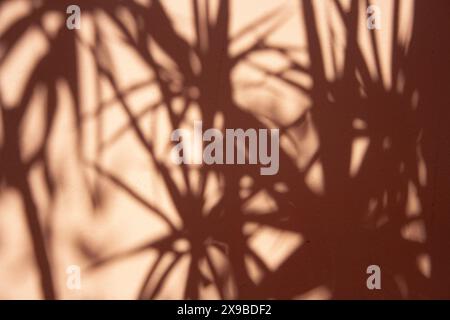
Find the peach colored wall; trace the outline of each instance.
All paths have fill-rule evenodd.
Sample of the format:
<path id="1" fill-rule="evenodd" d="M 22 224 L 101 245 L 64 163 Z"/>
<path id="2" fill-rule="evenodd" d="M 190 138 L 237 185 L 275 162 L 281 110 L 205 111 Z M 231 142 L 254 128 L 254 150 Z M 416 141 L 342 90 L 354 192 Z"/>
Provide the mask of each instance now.
<path id="1" fill-rule="evenodd" d="M 201 239 L 213 266 L 204 258 L 198 259 L 198 270 L 207 280 L 198 283 L 198 299 L 258 297 L 258 289 L 264 297 L 332 299 L 337 298 L 425 298 L 430 296 L 416 283 L 431 282 L 434 271 L 429 251 L 415 248 L 426 248 L 430 237 L 426 222 L 426 196 L 431 177 L 419 133 L 404 124 L 388 132 L 385 137 L 371 136 L 371 129 L 383 131 L 384 121 L 376 122 L 381 107 L 406 105 L 404 113 L 393 115 L 397 121 L 417 115 L 409 111 L 422 108 L 420 85 L 398 65 L 406 60 L 394 55 L 393 44 L 408 53 L 414 33 L 415 0 L 400 0 L 397 17 L 393 0 L 370 1 L 381 8 L 381 30 L 369 31 L 366 26 L 366 1 L 359 1 L 358 22 L 354 31 L 347 29 L 336 4 L 341 4 L 344 15 L 349 15 L 354 1 L 314 1 L 312 6 L 316 25 L 310 26 L 311 14 L 300 1 L 249 0 L 229 2 L 228 45 L 220 51 L 226 60 L 236 58 L 261 38 L 264 46 L 242 59 L 229 71 L 230 91 L 219 80 L 222 65 L 214 64 L 206 75 L 206 60 L 223 61 L 213 54 L 201 56 L 198 52 L 211 52 L 214 39 L 196 37 L 194 1 L 161 1 L 162 7 L 179 37 L 194 50 L 198 43 L 197 55 L 191 52 L 185 66 L 208 83 L 198 86 L 188 83 L 177 58 L 171 57 L 157 40 L 146 39 L 146 47 L 140 51 L 126 43 L 126 35 L 118 26 L 119 20 L 135 41 L 147 32 L 126 6 L 118 6 L 113 12 L 118 21 L 112 20 L 107 11 L 117 6 L 113 2 L 94 9 L 87 1 L 78 1 L 82 11 L 81 30 L 65 30 L 66 8 L 61 4 L 47 10 L 40 18 L 41 25 L 32 22 L 24 32 L 15 27 L 19 36 L 10 51 L 5 51 L 10 40 L 5 34 L 13 23 L 32 14 L 32 1 L 17 0 L 1 3 L 0 11 L 0 100 L 4 109 L 0 116 L 2 126 L 13 109 L 26 109 L 15 141 L 21 161 L 25 165 L 44 144 L 45 161 L 37 161 L 24 172 L 44 237 L 56 295 L 60 299 L 132 299 L 149 296 L 172 262 L 178 259 L 155 298 L 179 299 L 184 298 L 194 244 L 189 233 L 208 232 L 210 220 L 199 219 L 199 226 L 188 228 L 154 159 L 163 164 L 184 201 L 192 194 L 204 199 L 203 210 L 191 202 L 186 210 L 199 217 L 207 216 L 225 193 L 227 179 L 233 175 L 233 168 L 208 173 L 202 194 L 200 188 L 204 172 L 201 166 L 187 166 L 189 186 L 181 169 L 170 161 L 170 134 L 174 128 L 169 114 L 179 116 L 188 100 L 187 112 L 180 119 L 179 127 L 191 128 L 194 120 L 205 117 L 205 106 L 212 111 L 212 122 L 219 130 L 230 124 L 224 101 L 230 101 L 269 128 L 289 127 L 281 135 L 281 148 L 285 157 L 280 160 L 281 175 L 267 180 L 236 168 L 239 215 L 259 217 L 245 220 L 240 227 L 245 244 L 255 256 L 245 253 L 241 265 L 252 289 L 242 289 L 234 262 L 220 246 L 232 251 L 234 246 L 211 235 Z M 43 295 L 21 189 L 4 179 L 0 188 L 0 299 L 41 299 Z M 340 121 L 336 115 L 349 106 L 364 110 L 347 121 L 355 135 L 341 146 L 346 166 L 334 168 L 343 178 L 336 183 L 349 190 L 375 190 L 364 199 L 356 194 L 336 203 L 333 182 L 329 183 L 326 157 L 317 156 L 327 145 L 320 112 L 320 101 L 326 101 L 330 109 L 326 119 Z M 373 169 L 374 153 L 382 159 L 408 158 L 410 152 L 414 154 L 413 164 L 395 160 L 380 163 L 380 167 L 398 164 L 408 172 L 397 179 L 373 177 L 365 171 Z M 364 292 L 367 264 L 377 263 L 380 254 L 386 293 Z M 219 1 L 198 1 L 201 30 L 218 22 L 218 10 L 224 10 Z M 162 74 L 176 96 L 168 106 L 154 73 L 145 57 L 145 50 L 167 71 Z M 317 31 L 324 73 L 316 78 L 309 40 L 311 28 Z M 348 76 L 346 68 L 353 56 L 346 57 L 346 50 L 352 46 L 359 48 L 364 67 L 349 76 L 354 83 L 339 81 Z M 159 263 L 158 249 L 150 246 L 137 251 L 133 250 L 176 233 L 169 225 L 180 231 Z M 66 268 L 71 265 L 81 266 L 82 290 L 68 290 Z M 352 268 L 362 271 L 353 280 L 344 275 L 351 284 L 338 284 L 342 259 L 355 260 Z M 143 146 L 131 124 L 130 113 L 136 118 L 136 126 L 153 148 L 153 157 Z M 45 135 L 52 91 L 56 100 L 51 130 Z M 374 252 L 356 257 L 341 248 L 348 240 L 355 244 L 355 252 Z M 154 23 L 152 32 L 166 36 L 162 20 Z M 255 222 L 264 214 L 274 218 L 274 225 Z M 281 270 L 299 286 L 287 288 Z M 67 42 L 51 43 L 61 29 Z M 227 235 L 227 223 L 218 221 L 215 226 Z M 32 88 L 25 85 L 34 71 L 37 79 Z M 129 1 L 149 9 L 152 1 Z M 66 80 L 73 67 L 76 72 L 76 83 Z M 105 75 L 99 76 L 99 67 L 111 73 L 114 83 Z M 5 161 L 2 171 L 20 170 Z M 156 271 L 144 287 L 146 276 L 155 264 Z M 0 143 L 6 144 L 6 129 L 0 131 Z M 352 236 L 329 229 L 340 226 Z M 317 88 L 320 79 L 330 85 L 325 89 Z M 312 267 L 315 260 L 324 262 L 323 267 Z M 357 36 L 350 45 L 347 40 L 353 32 Z M 373 240 L 376 248 L 363 248 Z M 74 111 L 80 111 L 79 128 Z M 46 184 L 46 174 L 50 177 L 52 188 Z M 32 97 L 22 105 L 23 99 L 28 93 Z M 295 123 L 304 114 L 305 123 Z M 101 259 L 118 256 L 107 263 Z M 173 51 L 182 56 L 184 48 Z M 66 45 L 75 40 L 75 49 Z M 312 229 L 303 232 L 303 223 Z M 42 61 L 42 69 L 32 71 Z M 77 86 L 76 100 L 71 92 Z M 391 238 L 390 227 L 397 228 Z M 347 92 L 359 96 L 356 101 Z M 353 85 L 354 91 L 342 88 Z M 164 219 L 154 212 L 161 211 Z"/>

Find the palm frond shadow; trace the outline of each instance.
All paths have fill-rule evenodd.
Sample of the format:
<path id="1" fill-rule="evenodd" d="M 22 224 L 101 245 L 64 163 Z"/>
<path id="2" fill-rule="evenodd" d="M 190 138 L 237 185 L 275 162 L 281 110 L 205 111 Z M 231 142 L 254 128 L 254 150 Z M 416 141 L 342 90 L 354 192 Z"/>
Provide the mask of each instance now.
<path id="1" fill-rule="evenodd" d="M 219 1 L 214 20 L 208 2 L 192 0 L 195 40 L 192 44 L 178 32 L 164 5 L 157 0 L 146 6 L 130 1 L 89 2 L 83 8 L 94 20 L 95 46 L 84 43 L 82 38 L 62 27 L 54 36 L 47 34 L 51 48 L 31 73 L 18 106 L 8 106 L 0 99 L 4 135 L 1 150 L 1 183 L 18 189 L 22 197 L 40 276 L 43 298 L 57 298 L 47 244 L 49 236 L 42 226 L 28 180 L 31 167 L 39 163 L 46 168 L 46 186 L 50 195 L 55 191 L 54 178 L 48 169 L 47 145 L 59 106 L 56 82 L 62 79 L 69 85 L 76 120 L 79 159 L 86 168 L 95 171 L 99 179 L 109 182 L 160 219 L 169 231 L 165 236 L 111 256 L 100 257 L 85 268 L 85 272 L 100 272 L 110 264 L 147 251 L 156 252 L 156 258 L 144 276 L 137 299 L 153 299 L 159 297 L 167 279 L 184 257 L 190 257 L 184 285 L 179 284 L 185 298 L 202 299 L 201 287 L 213 286 L 219 298 L 298 298 L 322 286 L 328 289 L 331 298 L 419 298 L 448 297 L 450 258 L 444 253 L 449 241 L 448 203 L 434 199 L 434 193 L 449 185 L 445 180 L 422 182 L 420 175 L 422 165 L 427 168 L 428 178 L 437 175 L 435 137 L 447 134 L 441 122 L 448 114 L 442 101 L 449 100 L 449 77 L 438 64 L 448 67 L 449 45 L 426 34 L 442 35 L 449 23 L 442 8 L 450 8 L 445 1 L 430 3 L 415 1 L 412 38 L 408 47 L 399 39 L 400 4 L 396 0 L 393 10 L 390 89 L 383 82 L 380 49 L 374 32 L 368 32 L 377 76 L 373 75 L 358 41 L 359 11 L 370 2 L 352 1 L 347 11 L 338 0 L 328 1 L 338 13 L 346 32 L 343 66 L 337 67 L 337 54 L 332 53 L 333 81 L 326 74 L 323 47 L 334 45 L 324 42 L 319 33 L 318 24 L 323 22 L 333 32 L 331 24 L 317 20 L 316 9 L 311 1 L 298 1 L 298 7 L 304 19 L 301 23 L 308 45 L 303 48 L 272 45 L 268 39 L 291 16 L 283 5 L 256 19 L 233 35 L 229 35 L 231 14 L 229 0 Z M 223 128 L 257 128 L 279 127 L 281 135 L 295 145 L 300 138 L 293 130 L 312 124 L 317 134 L 318 148 L 306 165 L 299 169 L 296 156 L 280 148 L 280 170 L 276 176 L 261 176 L 256 168 L 249 166 L 204 166 L 198 168 L 182 165 L 174 169 L 157 151 L 158 138 L 143 131 L 142 119 L 160 108 L 167 112 L 171 128 L 176 129 L 186 122 L 189 111 L 194 105 L 198 107 L 204 127 L 213 127 L 218 114 L 223 115 Z M 149 167 L 156 169 L 182 223 L 180 228 L 166 214 L 164 209 L 102 166 L 100 159 L 103 153 L 129 131 L 149 157 Z M 275 81 L 309 97 L 311 107 L 287 125 L 279 123 L 275 115 L 263 115 L 248 110 L 234 98 L 236 86 L 232 78 L 233 71 L 242 64 L 259 71 L 266 81 Z M 105 14 L 117 28 L 123 42 L 152 70 L 153 78 L 122 90 L 107 41 L 97 20 L 100 14 Z M 112 100 L 98 103 L 95 114 L 82 114 L 78 81 L 78 45 L 87 48 L 94 59 L 99 81 L 104 79 L 114 91 Z M 27 162 L 22 161 L 19 129 L 33 92 L 39 85 L 47 89 L 45 134 L 36 154 Z M 83 141 L 83 120 L 92 119 L 101 127 L 101 116 L 112 102 L 118 103 L 127 121 L 108 139 L 99 139 L 96 162 L 84 159 L 81 148 Z M 250 239 L 263 227 L 299 235 L 304 241 L 275 267 L 270 265 L 270 251 L 263 257 L 250 244 Z M 0 42 L 3 47 L 0 65 L 4 63 L 23 34 L 32 26 L 39 26 L 43 15 L 50 11 L 64 10 L 66 3 L 45 2 L 2 33 Z M 136 113 L 127 101 L 130 94 L 148 86 L 156 86 L 161 96 L 159 101 Z M 274 52 L 289 62 L 287 68 L 276 72 L 267 66 L 255 63 L 250 56 L 264 52 Z M 367 291 L 365 268 L 372 264 L 381 265 L 383 272 L 383 291 Z M 350 171 L 354 140 L 365 138 L 369 143 L 356 173 Z M 205 215 L 208 181 L 213 177 L 220 181 L 220 197 Z M 322 170 L 323 192 L 313 192 L 306 182 L 306 178 L 317 164 Z M 275 203 L 262 214 L 245 206 L 263 192 Z M 418 224 L 423 226 L 426 239 L 418 241 L 403 237 L 405 228 Z M 253 42 L 233 56 L 228 49 L 242 37 L 253 33 L 257 34 Z M 420 214 L 412 216 L 407 212 L 411 187 L 415 189 L 421 205 Z M 308 87 L 288 77 L 289 71 L 309 77 L 313 84 Z M 120 9 L 126 10 L 133 18 L 136 33 L 121 19 Z M 155 45 L 172 61 L 171 66 L 158 59 L 150 45 Z M 306 52 L 309 64 L 301 64 L 293 58 L 293 52 Z M 242 180 L 249 177 L 252 182 L 247 195 L 242 197 Z M 86 187 L 95 203 L 95 188 L 86 178 Z M 420 259 L 426 259 L 432 266 L 431 272 L 424 272 Z M 175 100 L 182 98 L 184 102 L 182 112 L 175 112 Z M 174 178 L 174 171 L 180 171 L 185 190 L 181 191 L 180 182 Z M 176 245 L 180 240 L 188 242 L 188 249 L 180 250 Z M 260 275 L 257 281 L 248 261 L 254 265 Z M 251 232 L 244 231 L 247 224 L 258 225 Z M 195 183 L 192 171 L 198 172 L 200 177 Z M 429 18 L 436 13 L 443 19 Z M 399 82 L 404 84 L 400 91 L 396 89 Z M 416 94 L 420 96 L 419 103 L 414 102 Z M 355 121 L 365 125 L 356 128 Z M 427 60 L 437 61 L 430 66 Z M 440 50 L 429 50 L 436 45 Z"/>

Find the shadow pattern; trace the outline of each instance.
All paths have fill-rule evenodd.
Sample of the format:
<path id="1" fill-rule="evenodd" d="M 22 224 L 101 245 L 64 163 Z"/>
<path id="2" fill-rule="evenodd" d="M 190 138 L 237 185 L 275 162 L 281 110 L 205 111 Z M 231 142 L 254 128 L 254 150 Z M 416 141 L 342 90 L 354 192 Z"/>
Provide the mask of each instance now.
<path id="1" fill-rule="evenodd" d="M 177 31 L 163 1 L 152 1 L 147 5 L 132 1 L 79 1 L 84 15 L 92 16 L 95 46 L 85 42 L 77 33 L 66 29 L 64 23 L 55 34 L 46 34 L 50 48 L 30 73 L 18 105 L 8 105 L 0 95 L 3 137 L 0 152 L 0 186 L 15 188 L 21 196 L 44 299 L 58 299 L 53 278 L 48 244 L 50 237 L 40 219 L 29 181 L 31 167 L 41 164 L 45 169 L 45 185 L 50 196 L 55 192 L 54 177 L 48 168 L 47 148 L 57 109 L 64 107 L 58 102 L 57 81 L 66 82 L 70 91 L 76 123 L 79 158 L 83 165 L 148 209 L 149 213 L 158 217 L 170 232 L 160 238 L 114 255 L 95 258 L 85 271 L 102 272 L 109 264 L 149 250 L 157 251 L 157 257 L 145 275 L 136 299 L 157 299 L 167 279 L 185 255 L 190 257 L 185 284 L 179 286 L 187 299 L 204 298 L 199 287 L 212 285 L 221 299 L 283 299 L 300 298 L 315 289 L 326 287 L 332 299 L 415 299 L 450 298 L 450 243 L 449 154 L 450 42 L 443 40 L 450 29 L 450 6 L 448 1 L 414 1 L 413 33 L 408 44 L 399 37 L 400 1 L 393 1 L 390 86 L 384 82 L 377 31 L 368 31 L 374 64 L 368 64 L 358 39 L 362 11 L 369 5 L 369 1 L 352 1 L 347 9 L 339 0 L 327 1 L 345 28 L 345 46 L 342 65 L 337 65 L 338 56 L 332 56 L 333 79 L 327 76 L 324 48 L 334 45 L 323 39 L 318 26 L 322 24 L 333 32 L 331 23 L 319 21 L 313 1 L 298 1 L 296 5 L 303 18 L 299 24 L 306 38 L 308 63 L 301 63 L 291 58 L 295 48 L 272 45 L 267 39 L 284 23 L 283 6 L 259 18 L 236 33 L 230 34 L 230 0 L 219 1 L 214 15 L 207 1 L 191 0 L 195 38 L 192 42 Z M 144 132 L 139 118 L 157 108 L 165 108 L 172 130 L 186 122 L 191 106 L 197 106 L 204 127 L 214 127 L 218 114 L 223 116 L 223 128 L 264 128 L 279 127 L 282 137 L 294 145 L 302 138 L 296 133 L 313 125 L 319 145 L 306 165 L 299 169 L 296 156 L 281 147 L 280 152 L 280 171 L 275 176 L 263 176 L 252 166 L 203 166 L 197 169 L 185 164 L 175 168 L 157 151 L 158 137 Z M 81 147 L 85 138 L 80 98 L 78 56 L 78 46 L 87 48 L 94 58 L 98 77 L 108 82 L 128 124 L 111 139 L 98 148 L 97 157 L 125 132 L 132 132 L 161 178 L 182 224 L 178 227 L 163 209 L 148 200 L 96 161 L 85 160 Z M 276 117 L 247 110 L 235 97 L 234 70 L 243 64 L 251 65 L 271 79 L 308 97 L 310 105 L 302 115 L 287 125 L 277 123 Z M 123 90 L 119 84 L 107 41 L 97 20 L 100 15 L 106 16 L 119 31 L 122 40 L 145 64 L 154 76 L 150 83 Z M 263 227 L 301 235 L 303 242 L 274 268 L 249 245 L 251 237 Z M 0 34 L 1 53 L 0 68 L 29 27 L 42 28 L 42 17 L 49 12 L 64 12 L 70 1 L 40 1 L 30 13 L 16 20 Z M 34 154 L 25 161 L 20 147 L 22 123 L 33 93 L 39 87 L 44 87 L 46 96 L 45 134 Z M 161 100 L 137 114 L 126 99 L 133 90 L 148 85 L 157 86 Z M 272 52 L 290 61 L 288 68 L 278 73 L 252 62 L 251 56 L 263 52 Z M 365 269 L 372 264 L 379 265 L 383 273 L 382 290 L 367 291 Z M 368 144 L 357 171 L 352 173 L 352 147 L 356 139 L 365 139 Z M 316 165 L 321 166 L 323 191 L 314 193 L 304 180 Z M 265 27 L 250 45 L 232 55 L 229 48 L 243 36 Z M 219 200 L 204 213 L 210 179 L 220 181 Z M 264 214 L 246 205 L 262 193 L 268 195 L 274 205 L 267 207 Z M 288 72 L 307 76 L 313 85 L 307 87 L 287 76 Z M 420 210 L 413 215 L 408 208 L 412 191 L 420 201 Z M 95 186 L 87 182 L 86 186 L 94 205 L 100 201 Z M 411 239 L 404 236 L 410 229 L 419 228 L 425 236 Z M 134 33 L 119 13 L 123 9 L 133 18 Z M 97 125 L 101 126 L 100 114 L 107 108 L 100 103 L 96 108 Z M 170 63 L 154 54 L 151 45 L 159 47 Z M 181 240 L 189 242 L 188 250 L 176 250 L 176 244 Z M 257 281 L 248 266 L 250 259 L 260 275 Z M 243 197 L 242 179 L 253 181 Z M 175 105 L 180 98 L 184 102 L 180 112 Z M 258 226 L 249 231 L 244 227 L 249 224 Z M 174 179 L 175 170 L 182 178 Z M 423 264 L 432 267 L 424 272 Z M 162 264 L 169 255 L 170 263 Z M 423 180 L 424 167 L 427 179 Z"/>

